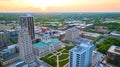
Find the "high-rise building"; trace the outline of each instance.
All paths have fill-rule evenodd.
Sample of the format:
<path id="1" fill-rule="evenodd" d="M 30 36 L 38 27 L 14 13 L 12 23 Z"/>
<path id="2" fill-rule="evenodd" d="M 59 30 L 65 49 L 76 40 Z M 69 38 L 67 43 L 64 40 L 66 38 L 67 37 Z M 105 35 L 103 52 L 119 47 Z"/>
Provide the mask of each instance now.
<path id="1" fill-rule="evenodd" d="M 32 41 L 29 35 L 28 30 L 26 27 L 21 27 L 21 28 L 19 32 L 18 40 L 19 48 L 20 56 L 21 60 L 25 61 L 24 62 L 28 64 L 34 62 L 34 55 L 33 50 Z"/>
<path id="2" fill-rule="evenodd" d="M 25 14 L 25 16 L 20 16 L 20 26 L 23 27 L 27 27 L 29 32 L 29 34 L 32 40 L 33 39 L 35 38 L 34 29 L 34 17 L 29 14 Z"/>
<path id="3" fill-rule="evenodd" d="M 69 41 L 73 41 L 77 38 L 79 37 L 79 30 L 75 29 L 76 28 L 72 28 L 67 30 L 65 35 L 65 39 Z"/>
<path id="4" fill-rule="evenodd" d="M 90 44 L 90 42 L 85 42 L 87 43 L 83 43 L 75 47 L 69 51 L 70 55 L 69 62 L 70 62 L 69 66 L 72 67 L 89 67 L 91 63 L 92 53 L 93 49 L 93 45 Z"/>

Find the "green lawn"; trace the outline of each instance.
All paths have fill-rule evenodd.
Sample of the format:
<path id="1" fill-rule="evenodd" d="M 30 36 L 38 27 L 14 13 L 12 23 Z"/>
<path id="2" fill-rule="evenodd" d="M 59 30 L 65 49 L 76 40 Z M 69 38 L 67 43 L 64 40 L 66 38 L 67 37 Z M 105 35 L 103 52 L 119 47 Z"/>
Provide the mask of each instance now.
<path id="1" fill-rule="evenodd" d="M 70 51 L 68 50 L 64 50 L 63 53 L 68 53 Z"/>
<path id="2" fill-rule="evenodd" d="M 58 63 L 61 65 L 58 67 L 62 67 L 69 62 L 69 59 L 68 59 L 63 62 Z"/>
<path id="3" fill-rule="evenodd" d="M 61 65 L 59 67 L 63 67 L 65 64 L 67 64 L 69 60 L 68 58 L 69 57 L 69 50 L 75 46 L 67 46 L 58 50 L 58 52 L 61 52 L 64 49 L 64 51 L 63 51 L 61 56 L 59 56 L 59 64 Z M 42 60 L 48 63 L 48 64 L 50 64 L 51 66 L 56 67 L 57 63 L 56 60 L 57 59 L 56 56 L 52 56 L 53 54 L 51 53 L 39 59 Z M 63 60 L 63 61 L 60 61 L 60 60 Z M 67 53 L 67 54 L 66 54 Z M 51 56 L 52 56 L 52 57 Z"/>
<path id="4" fill-rule="evenodd" d="M 40 60 L 42 60 L 46 62 L 54 67 L 56 67 L 56 57 L 54 56 L 50 58 L 49 57 L 53 54 L 49 54 L 44 57 L 40 58 Z"/>
<path id="5" fill-rule="evenodd" d="M 67 54 L 63 54 L 60 56 L 59 57 L 60 60 L 64 60 L 64 59 L 68 58 L 69 55 Z"/>

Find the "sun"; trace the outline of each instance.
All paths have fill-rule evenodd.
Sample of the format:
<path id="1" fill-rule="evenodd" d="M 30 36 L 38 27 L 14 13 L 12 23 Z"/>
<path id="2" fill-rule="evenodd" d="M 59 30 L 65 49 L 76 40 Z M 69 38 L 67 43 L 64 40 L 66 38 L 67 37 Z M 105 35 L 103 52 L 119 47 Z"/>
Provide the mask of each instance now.
<path id="1" fill-rule="evenodd" d="M 41 8 L 42 11 L 47 11 L 47 8 L 53 7 L 60 6 L 60 3 L 63 1 L 57 0 L 28 0 L 31 2 L 32 6 L 39 8 Z"/>
<path id="2" fill-rule="evenodd" d="M 41 6 L 40 6 L 43 11 L 46 11 L 47 10 L 47 6 L 43 6 L 45 5 Z"/>

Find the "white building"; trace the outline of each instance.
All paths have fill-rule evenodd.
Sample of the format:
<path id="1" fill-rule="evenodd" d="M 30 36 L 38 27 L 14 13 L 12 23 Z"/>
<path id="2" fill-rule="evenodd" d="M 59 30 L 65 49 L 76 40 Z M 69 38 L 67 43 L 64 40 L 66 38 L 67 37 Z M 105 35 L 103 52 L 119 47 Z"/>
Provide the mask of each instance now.
<path id="1" fill-rule="evenodd" d="M 42 57 L 52 52 L 61 48 L 63 44 L 63 43 L 56 38 L 50 38 L 50 35 L 47 33 L 45 33 L 41 38 L 41 42 L 34 44 L 33 43 L 34 52 L 36 56 Z"/>
<path id="2" fill-rule="evenodd" d="M 70 65 L 68 66 L 73 67 L 89 67 L 91 63 L 92 53 L 93 49 L 93 45 L 90 44 L 90 42 L 86 42 L 84 43 L 83 43 L 75 47 L 69 51 L 70 55 L 69 61 L 70 63 Z"/>
<path id="3" fill-rule="evenodd" d="M 10 54 L 15 54 L 17 51 L 17 44 L 14 44 L 6 47 L 8 48 Z"/>
<path id="4" fill-rule="evenodd" d="M 19 32 L 18 41 L 20 54 L 20 59 L 26 63 L 29 63 L 27 64 L 34 62 L 34 55 L 33 50 L 32 41 L 27 28 L 23 27 L 22 26 Z"/>

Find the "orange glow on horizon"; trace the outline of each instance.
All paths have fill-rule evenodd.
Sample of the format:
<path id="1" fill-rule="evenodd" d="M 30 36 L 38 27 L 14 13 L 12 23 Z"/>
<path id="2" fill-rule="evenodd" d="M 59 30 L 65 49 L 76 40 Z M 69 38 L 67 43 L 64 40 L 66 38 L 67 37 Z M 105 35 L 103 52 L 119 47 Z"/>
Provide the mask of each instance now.
<path id="1" fill-rule="evenodd" d="M 0 0 L 0 12 L 120 12 L 120 0 Z"/>

